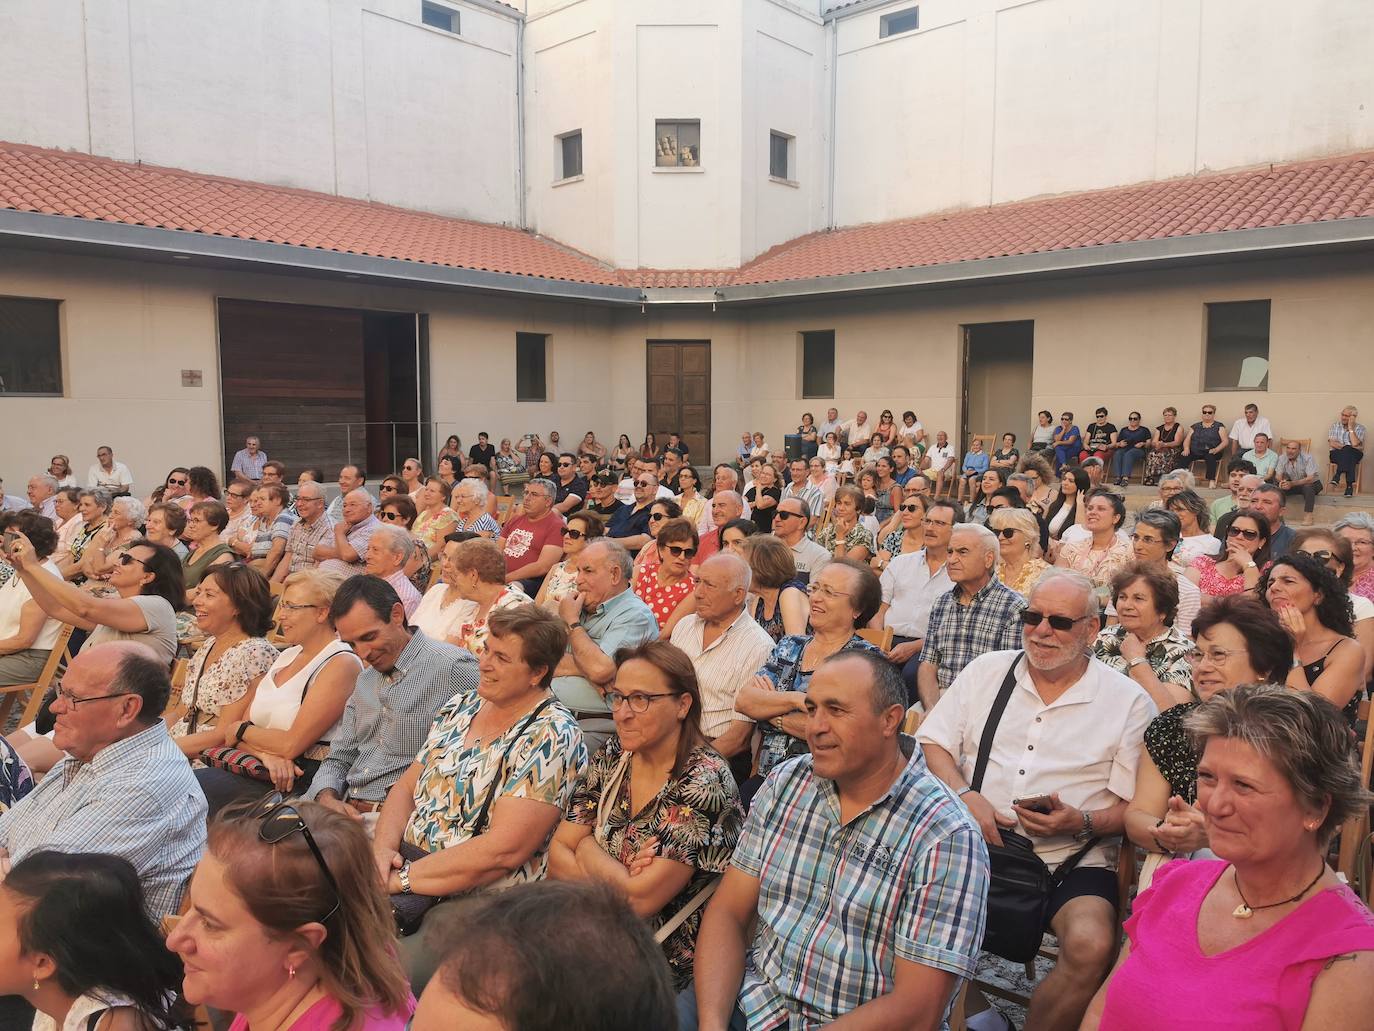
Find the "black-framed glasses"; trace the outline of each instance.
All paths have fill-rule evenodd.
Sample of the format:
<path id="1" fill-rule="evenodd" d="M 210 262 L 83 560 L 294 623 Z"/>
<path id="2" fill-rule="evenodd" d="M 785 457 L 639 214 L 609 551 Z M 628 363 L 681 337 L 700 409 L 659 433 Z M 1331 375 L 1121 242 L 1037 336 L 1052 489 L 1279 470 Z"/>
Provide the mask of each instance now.
<path id="1" fill-rule="evenodd" d="M 1260 535 L 1259 530 L 1247 529 L 1233 525 L 1227 529 L 1227 537 L 1241 537 L 1246 540 L 1250 541 L 1254 541 L 1258 539 Z"/>
<path id="2" fill-rule="evenodd" d="M 775 515 L 775 519 L 782 519 L 803 518 L 802 514 L 784 510 L 778 510 Z"/>
<path id="3" fill-rule="evenodd" d="M 682 692 L 652 693 L 633 692 L 627 695 L 616 691 L 608 691 L 604 697 L 611 711 L 615 711 L 623 704 L 628 704 L 631 712 L 639 714 L 646 712 L 653 701 L 659 699 L 676 697 Z"/>
<path id="4" fill-rule="evenodd" d="M 250 495 L 249 493 L 230 490 L 226 492 L 227 495 L 238 499 L 247 499 Z"/>
<path id="5" fill-rule="evenodd" d="M 389 521 L 398 521 L 402 519 L 401 513 L 394 511 L 383 511 L 379 513 L 381 519 Z"/>
<path id="6" fill-rule="evenodd" d="M 384 484 L 379 487 L 379 493 L 397 493 L 400 489 L 391 484 Z"/>
<path id="7" fill-rule="evenodd" d="M 98 696 L 80 697 L 73 695 L 64 688 L 58 688 L 56 696 L 61 699 L 73 710 L 85 703 L 116 698 L 129 697 L 131 692 L 120 692 Z"/>
<path id="8" fill-rule="evenodd" d="M 276 845 L 297 832 L 302 834 L 308 847 L 334 893 L 335 903 L 319 922 L 324 923 L 337 913 L 342 903 L 342 896 L 337 882 L 329 867 L 308 826 L 295 806 L 282 798 L 280 793 L 272 792 L 248 812 L 260 819 L 259 839 L 270 845 Z"/>
<path id="9" fill-rule="evenodd" d="M 917 512 L 921 511 L 921 506 L 918 504 L 904 504 L 899 508 L 903 512 Z"/>
<path id="10" fill-rule="evenodd" d="M 1077 623 L 1093 617 L 1088 616 L 1072 617 L 1060 615 L 1047 615 L 1035 610 L 1027 609 L 1022 611 L 1020 618 L 1025 626 L 1033 628 L 1039 626 L 1042 621 L 1047 621 L 1053 630 L 1063 632 L 1070 631 Z"/>
<path id="11" fill-rule="evenodd" d="M 564 538 L 575 540 L 581 539 L 585 536 L 584 532 L 576 529 L 565 527 L 562 531 Z"/>
<path id="12" fill-rule="evenodd" d="M 1324 549 L 1308 552 L 1312 557 L 1325 564 L 1330 562 L 1333 557 L 1333 553 L 1329 550 Z"/>
<path id="13" fill-rule="evenodd" d="M 170 479 L 166 482 L 168 486 L 186 486 L 188 482 L 186 479 Z"/>
<path id="14" fill-rule="evenodd" d="M 126 566 L 132 563 L 138 563 L 146 568 L 146 563 L 126 551 L 121 553 L 118 558 L 118 563 L 122 566 Z"/>
<path id="15" fill-rule="evenodd" d="M 648 519 L 652 522 L 662 521 L 667 518 L 665 514 L 660 512 L 661 513 L 651 513 Z"/>
<path id="16" fill-rule="evenodd" d="M 684 556 L 690 558 L 696 555 L 698 549 L 687 546 L 671 545 L 663 545 L 662 548 L 675 558 L 680 558 Z"/>
<path id="17" fill-rule="evenodd" d="M 1011 540 L 1018 531 L 1014 528 L 1010 527 L 1005 527 L 995 532 L 1003 539 Z"/>

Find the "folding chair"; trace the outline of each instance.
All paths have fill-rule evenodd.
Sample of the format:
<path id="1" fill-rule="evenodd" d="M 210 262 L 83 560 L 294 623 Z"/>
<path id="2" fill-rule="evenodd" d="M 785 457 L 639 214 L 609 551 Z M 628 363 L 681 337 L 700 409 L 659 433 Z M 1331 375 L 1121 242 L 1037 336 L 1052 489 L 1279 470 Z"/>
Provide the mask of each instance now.
<path id="1" fill-rule="evenodd" d="M 57 677 L 59 671 L 71 657 L 66 650 L 74 629 L 72 625 L 63 623 L 48 659 L 34 682 L 0 687 L 0 694 L 4 694 L 4 700 L 0 704 L 0 726 L 5 725 L 18 695 L 22 692 L 29 691 L 30 695 L 21 716 L 19 726 L 26 726 L 34 720 L 46 692 Z"/>
<path id="2" fill-rule="evenodd" d="M 876 629 L 862 628 L 857 631 L 857 635 L 885 652 L 891 649 L 894 633 L 891 628 Z"/>

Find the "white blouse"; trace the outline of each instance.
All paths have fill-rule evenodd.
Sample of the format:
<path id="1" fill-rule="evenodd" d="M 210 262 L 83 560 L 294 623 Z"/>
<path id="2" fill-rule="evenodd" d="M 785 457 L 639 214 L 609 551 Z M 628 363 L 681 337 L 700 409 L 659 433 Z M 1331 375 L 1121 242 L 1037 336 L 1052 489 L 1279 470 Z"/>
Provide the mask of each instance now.
<path id="1" fill-rule="evenodd" d="M 259 681 L 247 718 L 257 727 L 288 732 L 299 713 L 308 683 L 317 670 L 335 655 L 346 653 L 352 656 L 351 661 L 361 667 L 361 661 L 354 657 L 349 646 L 336 639 L 329 643 L 299 671 L 282 683 L 277 682 L 277 676 L 300 656 L 302 649 L 299 645 L 286 648 Z M 321 740 L 332 740 L 334 727 Z"/>
<path id="2" fill-rule="evenodd" d="M 17 635 L 19 631 L 23 606 L 33 598 L 21 576 L 15 575 L 0 586 L 0 638 L 9 638 Z M 34 641 L 29 647 L 36 650 L 50 651 L 55 645 L 62 625 L 60 621 L 50 617 L 44 620 Z M 62 575 L 58 568 L 50 559 L 41 565 L 49 574 L 60 579 Z"/>
<path id="3" fill-rule="evenodd" d="M 458 597 L 453 601 L 446 604 L 444 600 L 449 586 L 440 581 L 428 589 L 408 622 L 433 640 L 444 641 L 475 613 L 477 607 L 476 602 Z"/>

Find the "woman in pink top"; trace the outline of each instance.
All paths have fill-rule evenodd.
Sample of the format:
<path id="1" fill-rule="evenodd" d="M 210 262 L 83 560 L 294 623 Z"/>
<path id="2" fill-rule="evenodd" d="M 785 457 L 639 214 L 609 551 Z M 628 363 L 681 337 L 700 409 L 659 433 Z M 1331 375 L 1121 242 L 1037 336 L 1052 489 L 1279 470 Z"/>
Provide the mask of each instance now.
<path id="1" fill-rule="evenodd" d="M 237 1013 L 230 1031 L 402 1031 L 415 1005 L 395 951 L 396 930 L 366 835 L 356 819 L 312 802 L 287 801 L 274 794 L 247 812 L 218 818 L 209 825 L 207 848 L 190 884 L 190 906 L 166 941 L 184 962 L 183 992 L 188 1001 Z"/>
<path id="2" fill-rule="evenodd" d="M 1214 696 L 1184 719 L 1201 757 L 1198 766 L 1198 804 L 1217 860 L 1176 861 L 1161 868 L 1124 926 L 1129 939 L 1110 978 L 1093 1000 L 1082 1027 L 1115 1031 L 1175 1029 L 1268 1031 L 1368 1027 L 1374 1008 L 1374 916 L 1326 864 L 1327 847 L 1342 823 L 1369 803 L 1351 753 L 1348 725 L 1334 705 L 1314 694 L 1265 684 L 1240 686 Z"/>

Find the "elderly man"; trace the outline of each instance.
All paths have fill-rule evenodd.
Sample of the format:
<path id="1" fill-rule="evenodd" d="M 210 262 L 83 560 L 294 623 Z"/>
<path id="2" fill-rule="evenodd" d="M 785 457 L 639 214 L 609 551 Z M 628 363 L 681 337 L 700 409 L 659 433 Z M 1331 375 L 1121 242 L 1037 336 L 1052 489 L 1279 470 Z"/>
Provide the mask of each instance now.
<path id="1" fill-rule="evenodd" d="M 805 733 L 811 752 L 782 763 L 769 775 L 754 798 L 730 864 L 704 916 L 697 941 L 694 988 L 678 996 L 682 1031 L 841 1027 L 934 1029 L 944 1026 L 961 980 L 972 977 L 984 932 L 989 873 L 987 852 L 975 823 L 928 770 L 919 746 L 901 734 L 905 692 L 896 670 L 878 655 L 848 650 L 823 661 L 806 691 Z"/>
<path id="2" fill-rule="evenodd" d="M 1213 526 L 1222 515 L 1239 507 L 1248 507 L 1253 491 L 1253 486 L 1263 481 L 1252 463 L 1242 458 L 1233 458 L 1227 463 L 1228 484 L 1228 493 L 1213 501 L 1208 508 Z M 1242 487 L 1248 477 L 1254 478 L 1242 501 L 1241 497 Z"/>
<path id="3" fill-rule="evenodd" d="M 563 516 L 552 509 L 557 487 L 549 480 L 537 478 L 529 481 L 524 490 L 520 515 L 508 521 L 501 531 L 502 543 L 507 566 L 506 583 L 519 583 L 526 594 L 532 598 L 536 596 L 546 574 L 562 557 L 562 536 L 564 521 Z"/>
<path id="4" fill-rule="evenodd" d="M 993 574 L 999 553 L 997 536 L 981 525 L 960 522 L 952 529 L 946 563 L 947 574 L 954 587 L 935 602 L 930 614 L 927 634 L 921 652 L 922 664 L 917 673 L 919 697 L 927 713 L 931 711 L 955 678 L 971 660 L 985 652 L 1015 647 L 1021 638 L 1020 616 L 1026 605 L 1022 596 L 999 582 Z"/>
<path id="5" fill-rule="evenodd" d="M 421 600 L 421 595 L 407 577 L 404 570 L 414 550 L 413 540 L 409 533 L 399 527 L 384 524 L 377 527 L 369 539 L 365 556 L 365 571 L 368 575 L 382 579 L 392 586 L 402 603 L 407 621 L 412 617 Z"/>
<path id="6" fill-rule="evenodd" d="M 347 576 L 364 572 L 364 558 L 371 535 L 381 524 L 374 514 L 374 498 L 360 487 L 344 497 L 341 520 L 333 526 L 333 541 L 326 541 L 315 547 L 314 556 L 322 570 L 340 573 Z"/>
<path id="7" fill-rule="evenodd" d="M 4 481 L 0 478 L 0 512 L 17 512 L 25 510 L 29 507 L 26 501 L 22 498 L 16 495 L 8 494 L 4 491 Z"/>
<path id="8" fill-rule="evenodd" d="M 86 489 L 101 489 L 112 497 L 130 493 L 134 482 L 131 472 L 125 464 L 114 459 L 112 449 L 105 444 L 97 449 L 97 462 L 89 467 L 87 477 Z"/>
<path id="9" fill-rule="evenodd" d="M 635 553 L 650 540 L 649 526 L 652 504 L 657 500 L 658 480 L 652 472 L 641 471 L 634 478 L 634 503 L 617 511 L 607 528 L 607 536 L 618 541 L 630 552 Z"/>
<path id="10" fill-rule="evenodd" d="M 715 494 L 711 500 L 710 507 L 712 525 L 707 531 L 699 535 L 699 545 L 695 564 L 700 564 L 721 550 L 720 534 L 724 526 L 734 520 L 743 518 L 744 501 L 736 491 L 722 491 Z"/>
<path id="11" fill-rule="evenodd" d="M 290 501 L 290 494 L 281 482 L 257 486 L 249 497 L 249 508 L 253 515 L 253 522 L 246 532 L 231 545 L 242 556 L 250 559 L 252 565 L 266 576 L 271 576 L 284 557 L 291 530 L 297 520 L 285 510 Z M 360 555 L 366 549 L 364 544 L 360 549 Z"/>
<path id="12" fill-rule="evenodd" d="M 1098 606 L 1092 581 L 1078 572 L 1052 568 L 1037 581 L 1022 619 L 1024 651 L 988 651 L 969 662 L 917 732 L 931 771 L 959 795 L 991 844 L 1002 844 L 1002 831 L 1017 827 L 1032 838 L 1036 853 L 1053 869 L 1090 841 L 1122 833 L 1127 802 L 1132 797 L 1144 730 L 1157 711 L 1142 687 L 1090 656 L 1098 625 Z M 1105 977 L 1117 944 L 1115 859 L 1105 848 L 1093 847 L 1052 892 L 1046 921 L 1060 942 L 1059 961 L 1031 997 L 1027 1028 L 1077 1028 L 1090 1000 Z M 975 775 L 975 763 L 995 702 L 1003 711 L 993 730 L 985 768 Z"/>
<path id="13" fill-rule="evenodd" d="M 374 814 L 380 809 L 390 788 L 409 767 L 426 738 L 437 711 L 457 694 L 475 691 L 478 681 L 477 661 L 469 651 L 408 630 L 403 606 L 394 589 L 385 581 L 366 575 L 350 578 L 340 586 L 330 606 L 330 619 L 343 643 L 349 644 L 365 664 L 332 739 L 330 751 L 315 775 L 306 796 L 351 816 Z"/>
<path id="14" fill-rule="evenodd" d="M 1284 518 L 1284 511 L 1286 496 L 1279 486 L 1269 483 L 1261 483 L 1254 490 L 1250 508 L 1265 517 L 1271 531 L 1269 544 L 1270 558 L 1274 559 L 1284 556 L 1291 550 L 1296 531 L 1286 524 Z"/>
<path id="15" fill-rule="evenodd" d="M 99 852 L 122 856 L 134 866 L 144 887 L 146 908 L 154 919 L 177 912 L 184 888 L 205 846 L 207 803 L 188 764 L 161 719 L 171 688 L 166 664 L 145 644 L 120 640 L 84 649 L 70 663 L 51 707 L 55 720 L 52 742 L 66 755 L 30 793 L 0 817 L 0 865 L 3 869 L 36 851 Z"/>
<path id="16" fill-rule="evenodd" d="M 41 474 L 30 478 L 27 484 L 27 495 L 30 507 L 56 524 L 58 518 L 55 507 L 55 498 L 58 488 L 58 482 L 55 477 L 47 474 Z"/>
<path id="17" fill-rule="evenodd" d="M 845 421 L 841 418 L 837 408 L 827 408 L 825 420 L 818 425 L 818 438 L 823 443 L 829 433 L 835 433 L 838 440 L 843 440 Z"/>
<path id="18" fill-rule="evenodd" d="M 782 490 L 781 500 L 798 499 L 806 503 L 810 520 L 818 519 L 825 508 L 825 496 L 822 490 L 809 482 L 809 465 L 807 461 L 799 458 L 789 463 L 788 469 L 790 480 Z"/>
<path id="19" fill-rule="evenodd" d="M 1280 457 L 1271 446 L 1271 441 L 1267 434 L 1261 432 L 1254 435 L 1254 446 L 1243 453 L 1242 458 L 1253 465 L 1257 474 L 1263 478 L 1272 482 L 1277 482 L 1276 469 Z"/>
<path id="20" fill-rule="evenodd" d="M 615 730 L 604 696 L 616 673 L 615 652 L 658 638 L 658 623 L 651 609 L 630 589 L 634 561 L 624 547 L 614 540 L 599 539 L 585 546 L 576 558 L 576 590 L 561 600 L 558 613 L 569 625 L 568 652 L 556 669 L 552 687 L 555 695 L 577 717 L 590 754 L 594 755 Z"/>
<path id="21" fill-rule="evenodd" d="M 846 422 L 841 433 L 845 438 L 847 447 L 857 452 L 866 448 L 872 436 L 874 425 L 869 421 L 867 411 L 859 410 L 853 419 Z"/>
<path id="22" fill-rule="evenodd" d="M 230 467 L 231 474 L 236 474 L 256 484 L 263 480 L 263 468 L 268 460 L 268 455 L 260 449 L 260 439 L 256 436 L 247 436 L 244 447 L 235 454 Z"/>
<path id="23" fill-rule="evenodd" d="M 236 477 L 225 487 L 223 499 L 229 518 L 227 525 L 220 535 L 221 541 L 232 547 L 235 539 L 246 535 L 255 518 L 250 501 L 254 488 L 250 482 Z"/>
<path id="24" fill-rule="evenodd" d="M 1285 500 L 1295 494 L 1302 494 L 1304 506 L 1303 525 L 1312 525 L 1316 496 L 1323 488 L 1320 474 L 1315 461 L 1310 453 L 1301 451 L 1301 446 L 1297 441 L 1289 440 L 1284 443 L 1284 451 L 1274 468 L 1274 479 Z"/>
<path id="25" fill-rule="evenodd" d="M 317 547 L 332 540 L 334 524 L 326 512 L 324 489 L 320 484 L 310 481 L 304 481 L 299 485 L 295 503 L 299 518 L 291 528 L 287 537 L 285 557 L 277 565 L 270 579 L 281 583 L 291 573 L 315 567 L 319 564 L 314 554 Z"/>
<path id="26" fill-rule="evenodd" d="M 349 464 L 341 468 L 338 478 L 339 494 L 329 505 L 327 512 L 332 522 L 337 524 L 343 520 L 343 505 L 348 494 L 355 490 L 365 489 L 366 480 L 364 471 L 361 466 Z M 375 508 L 376 503 L 375 498 L 373 502 Z"/>
<path id="27" fill-rule="evenodd" d="M 807 533 L 811 520 L 810 509 L 804 500 L 795 497 L 782 499 L 777 505 L 773 523 L 773 534 L 787 544 L 792 553 L 798 577 L 807 583 L 834 557 L 829 550 L 816 543 Z"/>
<path id="28" fill-rule="evenodd" d="M 893 558 L 882 571 L 881 579 L 883 601 L 871 625 L 877 629 L 891 628 L 895 637 L 886 657 L 900 668 L 908 691 L 909 703 L 914 703 L 918 696 L 918 677 L 924 640 L 927 636 L 931 613 L 938 599 L 948 593 L 953 585 L 946 568 L 952 529 L 956 523 L 962 523 L 962 511 L 956 502 L 937 500 L 929 505 L 922 530 L 925 545 L 917 551 L 904 553 Z"/>
<path id="29" fill-rule="evenodd" d="M 588 495 L 588 483 L 578 473 L 576 456 L 566 452 L 558 456 L 556 468 L 557 478 L 554 509 L 561 515 L 565 517 L 581 508 Z"/>
<path id="30" fill-rule="evenodd" d="M 691 658 L 696 669 L 702 702 L 701 728 L 716 750 L 727 758 L 744 757 L 744 775 L 748 775 L 749 747 L 754 727 L 753 722 L 733 709 L 740 687 L 752 679 L 753 671 L 761 669 L 773 650 L 773 638 L 744 610 L 752 573 L 748 564 L 736 555 L 724 551 L 700 564 L 694 591 L 696 611 L 683 617 L 672 630 L 671 642 Z"/>
<path id="31" fill-rule="evenodd" d="M 1355 479 L 1364 456 L 1367 436 L 1366 427 L 1358 422 L 1358 411 L 1354 405 L 1348 405 L 1343 409 L 1339 418 L 1328 430 L 1329 461 L 1334 467 L 1334 474 L 1331 480 L 1332 489 L 1338 488 L 1342 474 L 1346 477 L 1345 497 L 1352 497 Z"/>
<path id="32" fill-rule="evenodd" d="M 1273 432 L 1268 418 L 1259 415 L 1259 409 L 1255 403 L 1245 405 L 1242 418 L 1235 420 L 1230 429 L 1229 437 L 1236 453 L 1241 454 L 1254 447 L 1254 439 L 1257 434 L 1264 433 L 1272 442 Z"/>
<path id="33" fill-rule="evenodd" d="M 1149 566 L 1161 572 L 1167 571 L 1174 577 L 1178 587 L 1179 599 L 1174 625 L 1184 637 L 1192 638 L 1192 623 L 1201 610 L 1201 593 L 1198 587 L 1179 570 L 1173 567 L 1171 561 L 1181 536 L 1181 524 L 1174 512 L 1156 508 L 1147 508 L 1138 515 L 1131 537 L 1134 558 L 1136 562 Z M 1113 615 L 1113 610 L 1109 607 L 1107 613 Z"/>

